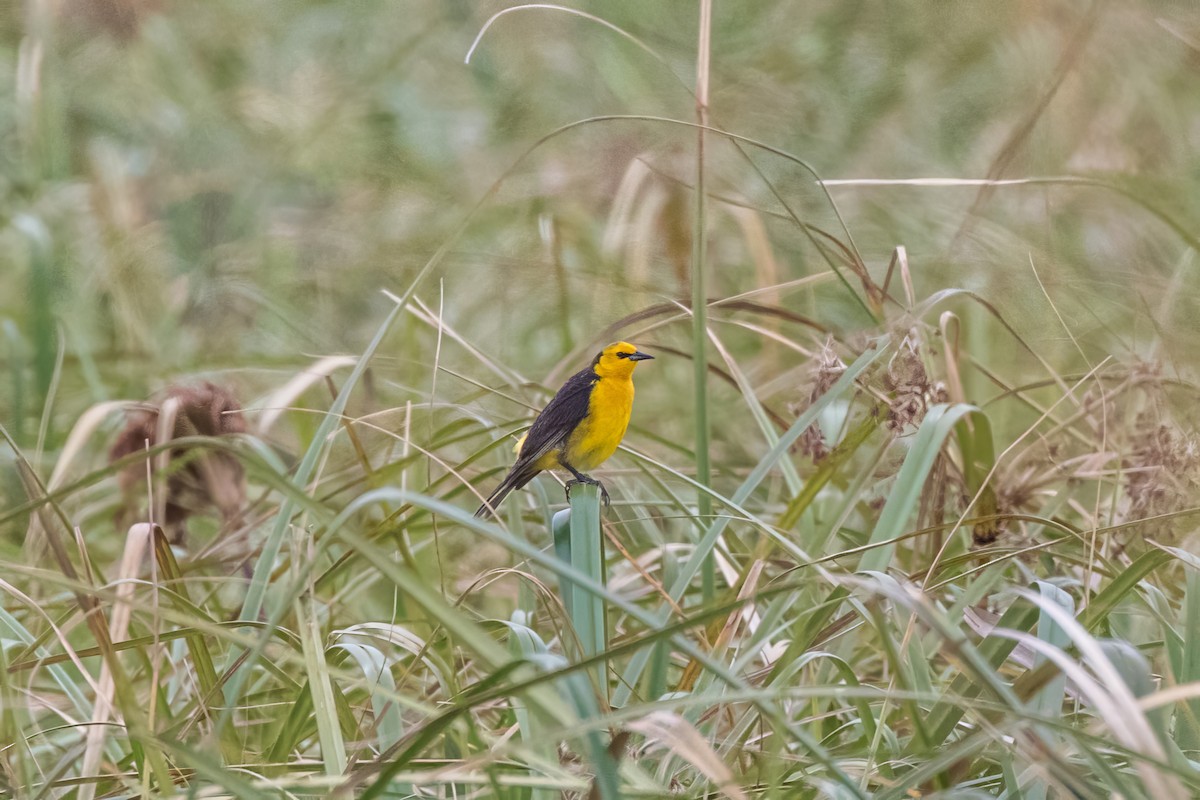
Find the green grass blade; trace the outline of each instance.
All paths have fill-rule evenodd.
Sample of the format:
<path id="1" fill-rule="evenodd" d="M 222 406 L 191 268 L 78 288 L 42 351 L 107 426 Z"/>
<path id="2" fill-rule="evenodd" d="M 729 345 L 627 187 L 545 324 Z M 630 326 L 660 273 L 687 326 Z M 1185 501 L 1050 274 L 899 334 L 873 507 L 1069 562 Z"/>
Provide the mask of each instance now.
<path id="1" fill-rule="evenodd" d="M 321 747 L 324 770 L 327 776 L 339 776 L 345 773 L 347 762 L 346 748 L 340 726 L 332 682 L 325 656 L 325 646 L 313 597 L 307 591 L 296 602 L 295 615 L 299 625 L 299 633 Z"/>
<path id="2" fill-rule="evenodd" d="M 554 739 L 549 735 L 540 719 L 530 713 L 518 696 L 510 701 L 524 744 L 546 764 L 553 764 L 558 758 Z M 542 639 L 531 629 L 518 620 L 525 615 L 521 612 L 515 612 L 513 620 L 507 623 L 510 629 L 509 652 L 516 658 L 529 659 L 548 656 L 549 651 Z M 542 787 L 531 788 L 530 800 L 556 800 L 559 796 L 558 792 Z M 529 774 L 534 777 L 540 773 L 531 767 Z M 563 593 L 565 599 L 568 593 L 565 589 Z"/>
<path id="3" fill-rule="evenodd" d="M 1200 681 L 1200 569 L 1187 568 L 1184 601 L 1184 615 L 1180 632 L 1182 643 L 1180 663 L 1175 678 L 1176 682 L 1183 684 Z M 1176 715 L 1174 740 L 1182 751 L 1194 754 L 1200 751 L 1200 700 L 1189 700 L 1179 705 Z"/>
<path id="4" fill-rule="evenodd" d="M 600 526 L 600 499 L 598 487 L 586 484 L 574 486 L 571 493 L 571 508 L 555 515 L 553 523 L 555 542 L 566 538 L 569 544 L 569 562 L 574 569 L 587 576 L 595 583 L 602 585 L 606 582 Z M 568 610 L 583 657 L 593 656 L 605 650 L 607 645 L 604 602 L 603 598 L 563 578 L 560 585 Z M 605 669 L 601 668 L 593 671 L 593 679 L 598 689 L 606 695 Z M 565 538 L 561 529 L 565 525 L 569 529 Z"/>
<path id="5" fill-rule="evenodd" d="M 937 703 L 926 717 L 930 746 L 936 748 L 948 738 L 966 711 L 961 699 L 977 697 L 983 689 L 969 674 L 960 673 L 951 682 L 947 695 L 956 699 Z M 1020 631 L 1028 631 L 1032 629 L 1039 615 L 1036 608 L 1027 603 L 1018 601 L 1012 604 L 1001 616 L 997 623 L 998 628 Z M 977 650 L 992 670 L 997 670 L 1014 650 L 1017 644 L 1015 640 L 998 636 L 986 636 L 978 646 Z"/>
<path id="6" fill-rule="evenodd" d="M 37 757 L 27 736 L 39 733 L 31 723 L 30 715 L 21 699 L 21 691 L 14 682 L 9 670 L 8 654 L 6 644 L 9 638 L 0 636 L 0 740 L 7 743 L 0 761 L 4 766 L 7 774 L 16 777 L 18 786 L 31 790 L 35 785 L 39 771 Z"/>
<path id="7" fill-rule="evenodd" d="M 292 482 L 303 492 L 312 476 L 321 455 L 328 446 L 329 436 L 339 424 L 349 398 L 392 325 L 403 309 L 403 305 L 397 304 L 378 328 L 374 337 L 359 359 L 315 433 L 311 443 L 295 472 Z M 244 620 L 258 619 L 262 611 L 270 577 L 275 568 L 285 535 L 296 507 L 290 500 L 285 500 L 275 517 L 275 523 L 268 535 L 256 564 L 241 612 L 240 618 Z"/>
<path id="8" fill-rule="evenodd" d="M 1066 695 L 1066 674 L 1060 674 L 1036 694 L 1027 704 L 1030 711 L 1049 717 L 1061 713 Z M 1050 646 L 1062 649 L 1068 646 L 1071 637 L 1052 617 L 1040 610 L 1036 630 L 1038 639 Z M 1036 586 L 1043 598 L 1060 606 L 1067 613 L 1075 615 L 1074 602 L 1070 595 L 1058 587 L 1044 581 L 1037 581 Z M 1030 800 L 1046 800 L 1050 790 L 1050 783 L 1032 770 L 1036 777 L 1024 788 L 1024 796 Z M 1037 652 L 1034 661 L 1035 669 L 1048 659 L 1043 653 Z M 1043 731 L 1043 736 L 1050 741 L 1059 741 L 1053 732 Z"/>
<path id="9" fill-rule="evenodd" d="M 26 369 L 25 344 L 15 321 L 5 318 L 1 326 L 8 344 L 8 362 L 11 391 L 11 406 L 9 410 L 14 436 L 17 442 L 25 443 L 26 401 L 25 375 Z"/>
<path id="10" fill-rule="evenodd" d="M 974 415 L 978 421 L 985 416 L 978 408 L 965 404 L 937 405 L 929 409 L 920 426 L 877 522 L 870 535 L 868 543 L 881 545 L 864 554 L 858 565 L 858 571 L 882 571 L 888 569 L 896 544 L 881 544 L 902 535 L 916 509 L 928 475 L 946 440 L 960 420 L 969 415 Z"/>
<path id="11" fill-rule="evenodd" d="M 885 338 L 878 341 L 850 364 L 830 389 L 801 414 L 779 441 L 759 461 L 731 498 L 732 504 L 741 506 L 759 486 L 780 459 L 789 457 L 790 446 L 817 420 L 820 413 L 831 403 L 845 396 L 854 386 L 857 379 L 889 349 L 891 341 Z M 714 547 L 731 520 L 731 516 L 723 515 L 714 520 L 685 563 L 668 585 L 669 596 L 677 603 L 697 575 L 704 560 Z M 629 700 L 631 688 L 639 684 L 643 672 L 651 656 L 651 652 L 646 651 L 636 655 L 625 670 L 613 698 L 614 705 L 623 707 Z M 655 612 L 653 625 L 659 626 L 669 618 L 671 607 L 664 602 Z"/>
<path id="12" fill-rule="evenodd" d="M 792 529 L 820 492 L 834 476 L 838 475 L 849 460 L 879 427 L 883 420 L 883 416 L 878 406 L 867 412 L 863 418 L 819 463 L 816 470 L 807 480 L 799 492 L 795 494 L 778 521 L 778 526 L 786 531 Z"/>
<path id="13" fill-rule="evenodd" d="M 693 194 L 692 253 L 690 276 L 691 281 L 694 447 L 697 483 L 706 488 L 711 486 L 710 440 L 711 434 L 708 407 L 708 369 L 707 346 L 708 341 L 707 250 L 708 243 L 706 130 L 708 119 L 712 0 L 699 0 L 698 49 L 696 63 L 696 115 L 695 190 Z M 715 563 L 710 555 L 703 561 L 702 574 L 703 597 L 707 603 L 715 595 Z M 701 520 L 708 520 L 712 512 L 711 496 L 702 490 L 698 495 L 697 514 Z"/>
<path id="14" fill-rule="evenodd" d="M 348 642 L 339 642 L 331 646 L 346 652 L 362 671 L 364 680 L 369 688 L 376 732 L 376 741 L 380 751 L 397 744 L 404 732 L 400 709 L 390 697 L 398 692 L 389 662 L 381 650 L 375 647 Z"/>
<path id="15" fill-rule="evenodd" d="M 162 593 L 169 601 L 179 600 L 180 612 L 187 615 L 193 608 L 187 585 L 170 545 L 161 528 L 155 525 L 153 533 L 153 552 L 164 587 L 170 587 L 175 591 Z M 185 639 L 199 689 L 201 702 L 206 703 L 216 698 L 219 687 L 213 658 L 200 631 L 189 631 Z M 242 748 L 236 729 L 231 726 L 224 726 L 217 729 L 220 750 L 225 764 L 236 764 L 242 762 Z M 206 707 L 202 711 L 205 717 L 212 719 L 218 716 Z"/>

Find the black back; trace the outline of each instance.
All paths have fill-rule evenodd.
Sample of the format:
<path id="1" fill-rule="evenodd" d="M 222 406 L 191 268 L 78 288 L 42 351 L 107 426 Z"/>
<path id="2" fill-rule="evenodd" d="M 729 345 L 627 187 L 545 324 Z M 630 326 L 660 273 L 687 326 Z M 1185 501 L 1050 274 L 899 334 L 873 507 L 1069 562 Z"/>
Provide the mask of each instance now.
<path id="1" fill-rule="evenodd" d="M 563 447 L 571 434 L 587 415 L 592 387 L 600 379 L 589 366 L 569 378 L 535 420 L 526 438 L 513 470 L 536 461 L 552 450 Z"/>

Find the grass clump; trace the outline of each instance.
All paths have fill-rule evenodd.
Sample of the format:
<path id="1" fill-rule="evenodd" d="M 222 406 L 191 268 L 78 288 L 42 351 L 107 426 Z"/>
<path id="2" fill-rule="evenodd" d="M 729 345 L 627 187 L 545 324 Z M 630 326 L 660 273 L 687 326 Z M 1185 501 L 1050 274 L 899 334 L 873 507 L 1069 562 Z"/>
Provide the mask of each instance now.
<path id="1" fill-rule="evenodd" d="M 2 166 L 0 418 L 0 788 L 9 795 L 80 798 L 155 795 L 398 797 L 1194 797 L 1200 790 L 1200 603 L 1196 439 L 1195 154 L 1178 132 L 1196 124 L 1190 12 L 1140 4 L 1006 9 L 993 19 L 927 2 L 884 18 L 854 4 L 528 7 L 500 15 L 452 4 L 379 5 L 355 14 L 303 4 L 280 14 L 221 0 L 200 5 L 35 3 L 0 34 L 12 71 L 0 121 L 14 147 Z M 568 506 L 549 475 L 509 498 L 494 522 L 469 514 L 507 463 L 511 444 L 565 376 L 615 337 L 660 357 L 643 375 L 627 443 L 605 470 L 611 510 L 581 486 Z"/>

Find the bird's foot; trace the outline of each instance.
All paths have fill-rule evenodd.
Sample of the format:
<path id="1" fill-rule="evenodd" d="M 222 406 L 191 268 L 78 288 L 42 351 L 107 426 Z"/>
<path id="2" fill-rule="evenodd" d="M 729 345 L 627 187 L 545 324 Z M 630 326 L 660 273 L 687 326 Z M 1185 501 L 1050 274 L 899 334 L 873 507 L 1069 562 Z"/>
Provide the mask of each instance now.
<path id="1" fill-rule="evenodd" d="M 567 500 L 569 501 L 572 487 L 581 484 L 593 485 L 598 487 L 601 494 L 601 498 L 605 507 L 611 506 L 611 500 L 610 496 L 602 482 L 589 476 L 581 475 L 565 484 L 565 488 Z"/>

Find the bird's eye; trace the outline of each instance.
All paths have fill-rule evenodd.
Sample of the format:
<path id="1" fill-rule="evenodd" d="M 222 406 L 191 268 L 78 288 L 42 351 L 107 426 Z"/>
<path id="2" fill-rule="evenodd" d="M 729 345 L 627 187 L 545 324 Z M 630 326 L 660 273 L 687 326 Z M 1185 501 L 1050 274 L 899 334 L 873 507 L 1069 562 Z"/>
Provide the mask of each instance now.
<path id="1" fill-rule="evenodd" d="M 630 354 L 625 352 L 617 352 L 616 355 L 617 358 L 628 358 Z"/>

